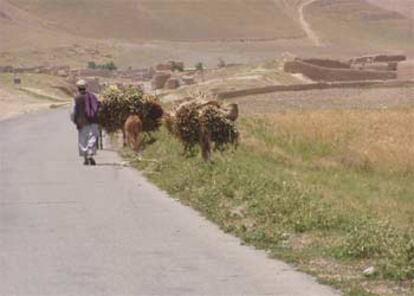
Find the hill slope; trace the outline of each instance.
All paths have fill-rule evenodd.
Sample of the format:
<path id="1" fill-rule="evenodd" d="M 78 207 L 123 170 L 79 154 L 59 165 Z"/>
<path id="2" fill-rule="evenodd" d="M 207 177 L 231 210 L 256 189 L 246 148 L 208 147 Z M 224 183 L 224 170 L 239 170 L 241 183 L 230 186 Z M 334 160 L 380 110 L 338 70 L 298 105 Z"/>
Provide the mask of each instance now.
<path id="1" fill-rule="evenodd" d="M 414 19 L 414 1 L 412 0 L 367 0 L 367 2 L 369 2 L 377 6 L 379 6 L 392 11 L 396 11 L 404 15 L 413 19 Z"/>
<path id="2" fill-rule="evenodd" d="M 10 0 L 10 2 L 22 9 L 45 19 L 50 24 L 60 30 L 85 37 L 118 39 L 131 41 L 152 40 L 186 40 L 191 41 L 214 40 L 264 39 L 295 38 L 304 36 L 300 26 L 292 20 L 280 5 L 279 0 L 258 0 L 254 1 L 244 0 L 200 0 L 196 1 L 186 0 L 64 0 L 44 0 L 40 1 L 26 0 Z"/>
<path id="3" fill-rule="evenodd" d="M 413 20 L 412 20 L 397 12 L 384 9 L 362 0 L 318 0 L 308 6 L 308 20 L 312 25 L 313 29 L 321 36 L 322 41 L 328 44 L 344 48 L 360 48 L 369 51 L 401 51 L 412 52 L 414 49 L 414 43 L 411 41 L 414 39 Z"/>
<path id="4" fill-rule="evenodd" d="M 370 4 L 365 1 L 376 1 L 382 3 L 392 0 L 274 0 L 0 0 L 0 64 L 71 64 L 83 66 L 89 61 L 106 62 L 113 60 L 122 67 L 150 65 L 166 59 L 180 59 L 191 65 L 200 60 L 211 65 L 221 58 L 231 63 L 244 63 L 273 58 L 284 52 L 289 52 L 299 55 L 354 55 L 362 52 L 392 50 L 414 52 L 414 45 L 409 44 L 413 37 L 413 21 L 401 15 Z M 304 22 L 309 25 L 305 31 Z"/>
<path id="5" fill-rule="evenodd" d="M 49 29 L 42 23 L 41 19 L 36 17 L 32 14 L 16 7 L 5 0 L 0 0 L 0 37 L 1 35 L 0 47 L 1 51 L 17 49 L 23 49 L 26 47 L 42 47 L 42 45 L 48 46 L 53 43 L 57 44 L 63 41 L 69 37 L 50 29 Z"/>

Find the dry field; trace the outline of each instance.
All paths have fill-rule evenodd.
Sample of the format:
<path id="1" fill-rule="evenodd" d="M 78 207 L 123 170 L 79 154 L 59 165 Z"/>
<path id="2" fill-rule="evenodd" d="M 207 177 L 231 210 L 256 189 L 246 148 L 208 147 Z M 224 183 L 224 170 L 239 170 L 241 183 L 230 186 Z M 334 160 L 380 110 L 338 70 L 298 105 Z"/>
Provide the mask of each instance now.
<path id="1" fill-rule="evenodd" d="M 345 156 L 338 160 L 346 166 L 352 166 L 361 160 L 366 161 L 365 165 L 372 165 L 372 169 L 387 170 L 399 172 L 414 171 L 414 132 L 410 125 L 414 119 L 414 108 L 399 108 L 376 110 L 318 110 L 299 112 L 291 112 L 265 116 L 276 128 L 276 132 L 287 129 L 293 135 L 297 135 L 311 141 L 317 141 L 330 145 L 334 149 L 342 152 Z M 357 160 L 352 163 L 352 159 Z"/>
<path id="2" fill-rule="evenodd" d="M 285 92 L 231 99 L 230 101 L 239 103 L 242 114 L 248 117 L 259 118 L 265 122 L 263 134 L 269 134 L 273 137 L 281 139 L 281 143 L 273 143 L 269 147 L 247 137 L 247 143 L 253 150 L 262 151 L 264 146 L 266 153 L 279 153 L 289 155 L 276 147 L 281 146 L 298 154 L 288 158 L 296 165 L 301 162 L 311 163 L 318 170 L 343 168 L 347 170 L 367 171 L 391 176 L 397 180 L 399 176 L 410 179 L 414 172 L 414 135 L 411 124 L 414 120 L 414 87 L 401 88 L 337 89 Z M 362 193 L 366 190 L 358 187 L 358 177 L 355 181 L 355 192 L 349 196 L 358 195 L 358 190 L 361 189 L 359 201 L 352 197 L 350 203 L 362 203 L 364 207 L 392 219 L 395 224 L 404 227 L 410 227 L 414 213 L 414 209 L 410 200 L 405 198 L 414 193 L 414 188 L 408 187 L 406 183 L 394 184 L 395 188 L 388 192 Z M 351 184 L 344 184 L 345 188 Z M 339 187 L 335 191 L 342 191 Z"/>
<path id="3" fill-rule="evenodd" d="M 410 124 L 414 121 L 414 107 L 406 108 L 355 110 L 332 110 L 292 111 L 280 113 L 262 115 L 264 121 L 269 124 L 268 132 L 273 131 L 275 137 L 279 137 L 292 144 L 299 139 L 311 147 L 323 147 L 320 155 L 315 151 L 310 151 L 299 156 L 311 162 L 320 169 L 325 168 L 343 167 L 349 169 L 372 171 L 399 175 L 410 174 L 414 173 L 414 132 Z M 387 210 L 379 214 L 387 216 L 393 214 L 394 220 L 403 221 L 402 225 L 409 226 L 414 215 L 414 209 L 410 200 L 390 200 L 394 209 L 391 213 L 387 207 L 378 202 L 376 211 Z M 369 199 L 376 200 L 379 196 L 370 196 Z M 362 202 L 370 203 L 366 200 Z"/>
<path id="4" fill-rule="evenodd" d="M 280 92 L 269 94 L 237 98 L 230 100 L 239 103 L 243 112 L 252 113 L 266 113 L 308 110 L 353 109 L 365 110 L 368 109 L 380 109 L 414 107 L 414 87 L 407 87 L 405 88 L 373 88 L 361 89 L 355 88 L 316 90 L 292 92 Z"/>

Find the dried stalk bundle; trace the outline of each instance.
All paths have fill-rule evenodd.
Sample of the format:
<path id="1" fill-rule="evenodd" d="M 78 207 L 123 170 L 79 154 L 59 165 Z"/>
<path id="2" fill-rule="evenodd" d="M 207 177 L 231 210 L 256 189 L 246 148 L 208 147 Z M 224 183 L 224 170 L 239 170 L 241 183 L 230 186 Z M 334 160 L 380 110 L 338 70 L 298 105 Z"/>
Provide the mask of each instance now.
<path id="1" fill-rule="evenodd" d="M 163 108 L 161 106 L 157 97 L 153 95 L 145 94 L 143 97 L 143 106 L 140 112 L 138 113 L 143 122 L 143 131 L 148 132 L 157 131 L 160 127 L 162 123 L 162 119 L 164 112 Z"/>
<path id="2" fill-rule="evenodd" d="M 138 115 L 143 123 L 143 131 L 150 132 L 158 130 L 161 124 L 161 119 L 163 115 L 163 110 L 157 98 L 157 97 L 145 94 L 141 88 L 130 86 L 124 89 L 120 89 L 116 87 L 112 86 L 103 91 L 103 99 L 100 106 L 99 119 L 100 124 L 108 133 L 112 133 L 123 128 L 125 122 L 129 115 Z"/>
<path id="3" fill-rule="evenodd" d="M 195 145 L 199 143 L 200 139 L 200 126 L 198 104 L 192 102 L 181 105 L 177 110 L 175 116 L 175 120 L 174 129 L 178 137 L 184 145 L 185 150 L 191 150 Z"/>
<path id="4" fill-rule="evenodd" d="M 212 143 L 214 143 L 214 149 L 217 150 L 224 151 L 229 144 L 233 145 L 237 145 L 239 137 L 239 132 L 234 122 L 227 118 L 226 118 L 224 113 L 219 109 L 213 105 L 208 105 L 202 109 L 200 117 L 200 124 L 209 134 Z"/>
<path id="5" fill-rule="evenodd" d="M 205 159 L 209 158 L 211 144 L 214 144 L 214 150 L 218 150 L 223 151 L 231 145 L 237 146 L 239 136 L 239 132 L 234 121 L 238 118 L 234 116 L 233 109 L 237 111 L 237 105 L 233 105 L 231 110 L 226 109 L 218 100 L 193 99 L 178 106 L 174 112 L 166 115 L 164 121 L 169 131 L 178 137 L 183 144 L 186 152 L 191 151 L 194 146 L 198 144 L 201 146 L 202 152 Z"/>
<path id="6" fill-rule="evenodd" d="M 114 86 L 110 86 L 103 92 L 99 112 L 99 124 L 106 132 L 111 133 L 118 131 L 122 128 L 129 114 L 129 105 L 124 96 L 123 91 Z"/>

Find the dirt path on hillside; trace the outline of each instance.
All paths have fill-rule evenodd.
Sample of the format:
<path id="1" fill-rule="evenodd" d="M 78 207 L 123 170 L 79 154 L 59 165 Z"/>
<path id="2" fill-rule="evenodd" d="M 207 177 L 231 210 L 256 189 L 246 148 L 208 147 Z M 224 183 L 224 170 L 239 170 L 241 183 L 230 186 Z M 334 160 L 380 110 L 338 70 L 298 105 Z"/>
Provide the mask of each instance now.
<path id="1" fill-rule="evenodd" d="M 300 4 L 299 9 L 298 7 L 299 17 L 299 21 L 309 40 L 311 40 L 313 44 L 317 46 L 321 46 L 322 44 L 319 37 L 315 31 L 312 28 L 309 22 L 306 20 L 304 12 L 305 8 L 309 5 L 319 0 L 307 0 Z"/>

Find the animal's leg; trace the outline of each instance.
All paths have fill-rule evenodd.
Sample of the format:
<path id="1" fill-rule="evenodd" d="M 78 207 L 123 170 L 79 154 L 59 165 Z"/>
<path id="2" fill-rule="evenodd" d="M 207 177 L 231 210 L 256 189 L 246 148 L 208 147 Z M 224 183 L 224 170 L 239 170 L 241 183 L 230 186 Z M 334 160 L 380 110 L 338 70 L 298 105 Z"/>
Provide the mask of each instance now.
<path id="1" fill-rule="evenodd" d="M 99 128 L 99 132 L 98 145 L 98 149 L 103 150 L 103 133 L 102 128 Z"/>
<path id="2" fill-rule="evenodd" d="M 211 149 L 211 138 L 208 132 L 204 130 L 202 130 L 200 134 L 200 145 L 202 153 L 202 158 L 203 156 L 204 161 L 208 161 L 210 159 Z"/>
<path id="3" fill-rule="evenodd" d="M 122 129 L 123 146 L 124 147 L 128 146 L 127 145 L 128 140 L 127 138 L 127 134 L 125 130 L 126 129 Z"/>
<path id="4" fill-rule="evenodd" d="M 140 146 L 140 141 L 141 143 L 140 139 L 139 134 L 135 135 L 134 134 L 133 141 L 133 148 L 135 152 L 139 152 Z"/>

